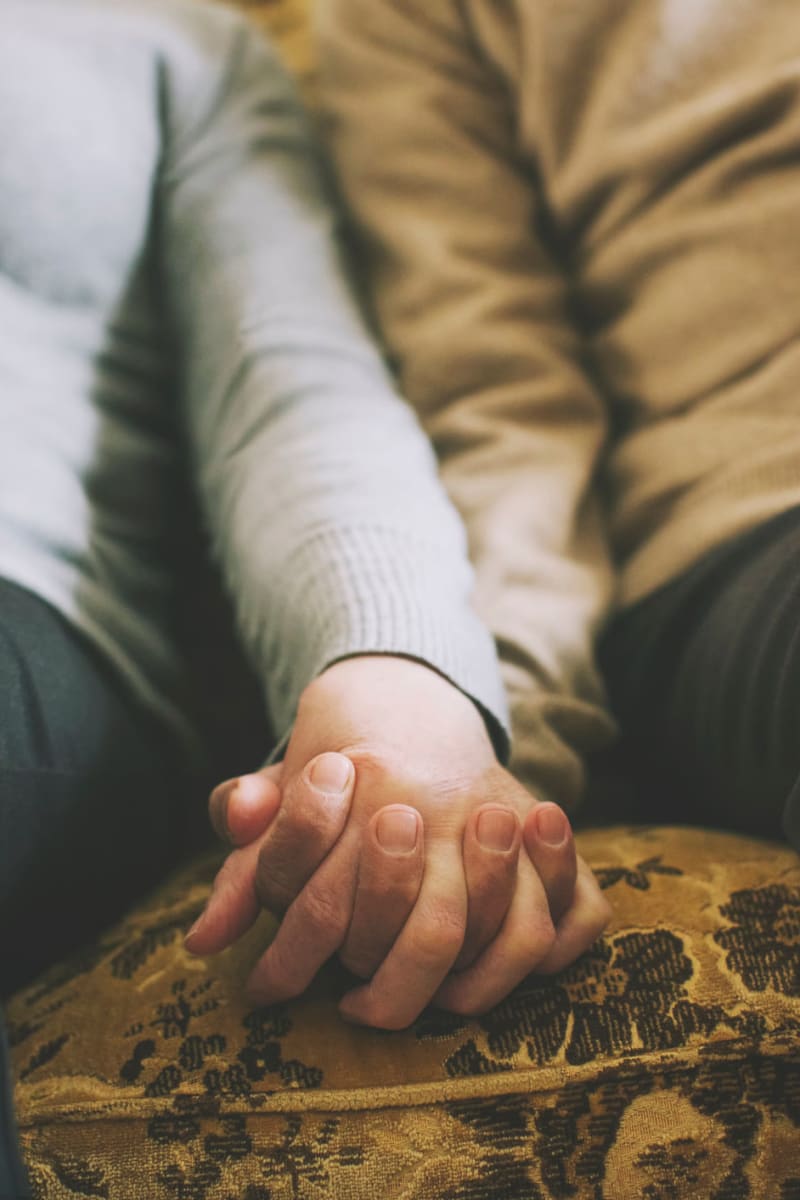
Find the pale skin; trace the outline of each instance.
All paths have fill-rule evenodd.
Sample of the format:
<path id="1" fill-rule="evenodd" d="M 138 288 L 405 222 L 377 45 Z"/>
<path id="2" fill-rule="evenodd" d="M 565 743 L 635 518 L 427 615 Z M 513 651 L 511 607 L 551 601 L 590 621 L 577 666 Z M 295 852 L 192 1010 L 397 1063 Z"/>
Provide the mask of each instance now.
<path id="1" fill-rule="evenodd" d="M 277 1003 L 302 994 L 326 960 L 335 954 L 363 983 L 344 995 L 339 1008 L 344 1019 L 378 1028 L 403 1029 L 430 1003 L 465 1016 L 482 1013 L 500 1001 L 530 972 L 553 973 L 568 965 L 593 943 L 609 921 L 610 909 L 591 872 L 576 853 L 570 824 L 558 805 L 538 802 L 498 763 L 483 720 L 473 702 L 434 670 L 413 661 L 393 656 L 363 656 L 338 662 L 305 689 L 283 763 L 221 784 L 210 796 L 210 816 L 217 831 L 235 846 L 220 870 L 204 913 L 187 936 L 187 948 L 198 955 L 215 954 L 238 939 L 265 908 L 284 917 L 276 935 L 251 972 L 247 990 L 254 1003 Z"/>

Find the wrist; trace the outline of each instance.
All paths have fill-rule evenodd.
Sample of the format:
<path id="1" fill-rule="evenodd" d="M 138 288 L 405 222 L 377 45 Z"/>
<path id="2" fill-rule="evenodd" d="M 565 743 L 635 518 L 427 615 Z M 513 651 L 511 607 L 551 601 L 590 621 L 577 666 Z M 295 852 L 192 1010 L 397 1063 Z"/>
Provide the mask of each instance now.
<path id="1" fill-rule="evenodd" d="M 466 720 L 481 720 L 479 707 L 474 700 L 437 669 L 424 661 L 405 655 L 369 653 L 350 656 L 332 663 L 308 686 L 307 691 L 319 685 L 320 689 L 332 689 L 357 694 L 364 690 L 379 692 L 388 697 L 395 703 L 415 702 L 419 703 L 436 702 L 446 711 L 461 713 Z"/>
<path id="2" fill-rule="evenodd" d="M 297 721 L 324 710 L 335 724 L 350 727 L 360 743 L 390 738 L 395 743 L 406 737 L 416 741 L 470 741 L 477 751 L 481 749 L 495 758 L 494 748 L 481 711 L 475 701 L 434 668 L 419 660 L 395 654 L 366 654 L 352 656 L 333 663 L 307 685 L 301 696 Z"/>

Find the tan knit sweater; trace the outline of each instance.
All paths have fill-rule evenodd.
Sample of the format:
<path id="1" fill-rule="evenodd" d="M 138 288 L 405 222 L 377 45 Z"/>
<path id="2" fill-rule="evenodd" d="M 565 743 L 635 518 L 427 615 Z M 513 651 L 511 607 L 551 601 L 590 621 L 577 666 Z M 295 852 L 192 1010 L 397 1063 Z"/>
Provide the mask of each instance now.
<path id="1" fill-rule="evenodd" d="M 715 545 L 800 500 L 800 5 L 789 0 L 323 0 L 319 18 L 323 106 L 347 199 L 363 229 L 379 319 L 402 380 L 437 445 L 447 485 L 468 523 L 479 582 L 478 605 L 497 637 L 513 702 L 519 770 L 531 784 L 569 804 L 582 787 L 579 753 L 603 738 L 608 728 L 592 661 L 592 638 L 613 601 L 614 562 L 619 605 L 628 605 L 673 578 Z"/>

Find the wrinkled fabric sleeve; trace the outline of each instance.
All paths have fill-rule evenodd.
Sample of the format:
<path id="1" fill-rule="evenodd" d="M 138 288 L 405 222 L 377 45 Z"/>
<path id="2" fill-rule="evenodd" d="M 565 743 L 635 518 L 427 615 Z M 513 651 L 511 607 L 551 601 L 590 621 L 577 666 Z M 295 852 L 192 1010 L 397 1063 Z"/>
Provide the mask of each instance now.
<path id="1" fill-rule="evenodd" d="M 567 282 L 546 247 L 546 219 L 534 165 L 521 162 L 508 81 L 466 16 L 470 6 L 451 0 L 326 0 L 317 19 L 323 122 L 334 153 L 343 192 L 358 225 L 375 307 L 405 394 L 413 401 L 437 449 L 448 490 L 466 521 L 478 583 L 476 603 L 497 639 L 512 707 L 513 767 L 526 784 L 570 808 L 583 791 L 585 753 L 608 742 L 613 730 L 593 658 L 594 635 L 610 604 L 613 574 L 592 478 L 606 434 L 606 406 L 582 367 L 579 339 L 570 320 Z"/>
<path id="2" fill-rule="evenodd" d="M 284 742 L 303 688 L 330 663 L 359 653 L 394 653 L 423 661 L 451 680 L 481 707 L 501 757 L 507 749 L 506 705 L 493 641 L 472 608 L 473 580 L 463 528 L 437 477 L 435 458 L 410 408 L 401 400 L 357 309 L 343 267 L 335 212 L 317 150 L 291 83 L 272 50 L 247 25 L 225 13 L 198 34 L 194 66 L 164 72 L 163 106 L 169 144 L 159 199 L 167 297 L 184 365 L 183 402 L 199 490 L 214 550 L 235 604 L 241 635 L 263 681 L 274 732 Z M 208 67 L 224 60 L 225 71 Z"/>

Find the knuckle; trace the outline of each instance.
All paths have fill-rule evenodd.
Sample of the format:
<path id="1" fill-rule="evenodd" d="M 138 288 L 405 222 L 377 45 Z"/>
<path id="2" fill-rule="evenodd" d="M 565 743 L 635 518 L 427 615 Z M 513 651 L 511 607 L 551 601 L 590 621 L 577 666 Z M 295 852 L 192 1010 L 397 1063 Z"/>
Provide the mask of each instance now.
<path id="1" fill-rule="evenodd" d="M 567 965 L 557 960 L 553 960 L 544 962 L 537 967 L 537 974 L 544 976 L 550 976 L 558 974 Z"/>
<path id="2" fill-rule="evenodd" d="M 300 993 L 306 985 L 306 980 L 298 975 L 296 959 L 281 939 L 276 939 L 268 951 L 267 956 L 262 966 L 262 973 L 271 990 L 285 997 L 290 998 Z"/>
<path id="3" fill-rule="evenodd" d="M 420 930 L 415 933 L 411 941 L 411 950 L 415 960 L 423 970 L 437 967 L 441 964 L 447 964 L 454 960 L 461 946 L 461 940 L 452 939 L 448 941 L 438 938 L 429 930 Z"/>
<path id="4" fill-rule="evenodd" d="M 614 910 L 612 904 L 601 892 L 598 903 L 598 919 L 601 923 L 601 928 L 605 928 L 610 922 L 614 914 Z"/>
<path id="5" fill-rule="evenodd" d="M 255 887 L 256 895 L 261 906 L 274 913 L 283 914 L 295 899 L 298 893 L 296 885 L 281 874 L 270 858 L 260 857 L 257 865 L 255 879 Z"/>
<path id="6" fill-rule="evenodd" d="M 608 926 L 614 915 L 614 909 L 608 898 L 600 889 L 594 876 L 579 868 L 579 873 L 574 902 L 574 913 L 593 941 Z"/>
<path id="7" fill-rule="evenodd" d="M 598 903 L 587 923 L 588 935 L 592 942 L 605 930 L 611 921 L 613 914 L 613 909 L 609 902 L 603 896 Z"/>
<path id="8" fill-rule="evenodd" d="M 308 927 L 311 934 L 320 940 L 330 941 L 340 945 L 346 934 L 348 923 L 348 915 L 337 897 L 326 890 L 310 886 L 305 888 L 302 897 L 302 913 L 304 924 Z"/>
<path id="9" fill-rule="evenodd" d="M 557 939 L 557 932 L 552 922 L 549 918 L 541 923 L 532 933 L 532 954 L 536 954 L 536 961 L 543 959 L 555 946 Z"/>
<path id="10" fill-rule="evenodd" d="M 557 942 L 557 933 L 549 914 L 541 913 L 538 918 L 531 921 L 525 928 L 518 941 L 515 957 L 525 964 L 528 972 L 538 970 L 539 965 L 550 954 Z"/>
<path id="11" fill-rule="evenodd" d="M 385 746 L 378 750 L 366 744 L 352 745 L 345 751 L 355 766 L 358 776 L 371 784 L 393 777 L 407 775 L 408 765 L 398 747 L 396 750 L 389 746 Z"/>
<path id="12" fill-rule="evenodd" d="M 560 956 L 556 955 L 551 957 L 546 958 L 535 966 L 536 974 L 543 976 L 551 976 L 560 973 L 569 963 Z"/>
<path id="13" fill-rule="evenodd" d="M 314 820 L 308 808 L 296 806 L 280 817 L 280 824 L 260 851 L 256 871 L 256 889 L 260 902 L 272 911 L 284 912 L 302 891 L 319 860 L 329 848 L 326 836 L 327 830 Z"/>
<path id="14" fill-rule="evenodd" d="M 531 807 L 531 796 L 527 789 L 504 768 L 495 762 L 485 773 L 482 780 L 482 795 L 486 805 L 510 808 L 522 821 Z"/>
<path id="15" fill-rule="evenodd" d="M 413 804 L 418 790 L 409 771 L 408 763 L 390 748 L 379 753 L 369 747 L 348 747 L 346 752 L 354 766 L 356 781 L 354 802 L 365 819 L 369 819 L 389 803 L 397 802 Z"/>
<path id="16" fill-rule="evenodd" d="M 320 837 L 332 822 L 332 816 L 330 808 L 321 797 L 317 797 L 302 789 L 300 781 L 292 795 L 287 798 L 280 812 L 277 830 L 282 838 L 295 844 L 318 843 Z"/>
<path id="17" fill-rule="evenodd" d="M 429 905 L 426 911 L 420 914 L 420 922 L 411 937 L 411 950 L 417 962 L 424 967 L 454 961 L 462 947 L 465 935 L 465 920 L 463 912 L 445 903 Z"/>
<path id="18" fill-rule="evenodd" d="M 394 919 L 398 913 L 410 913 L 418 892 L 418 881 L 414 878 L 393 879 L 380 877 L 359 884 L 359 905 L 371 914 L 373 924 L 378 925 L 390 919 Z"/>
<path id="19" fill-rule="evenodd" d="M 477 995 L 470 994 L 470 992 L 456 992 L 448 997 L 444 1008 L 456 1015 L 466 1017 L 473 1017 L 480 1016 L 492 1006 L 488 1003 L 481 1002 Z"/>
<path id="20" fill-rule="evenodd" d="M 494 919 L 495 914 L 499 913 L 501 918 L 507 909 L 513 893 L 514 874 L 504 871 L 478 876 L 470 875 L 468 882 L 468 907 L 470 924 L 483 924 Z"/>
<path id="21" fill-rule="evenodd" d="M 349 972 L 359 978 L 367 980 L 374 974 L 376 963 L 376 956 L 364 948 L 345 945 L 339 955 L 340 961 Z"/>
<path id="22" fill-rule="evenodd" d="M 424 794 L 431 808 L 440 808 L 445 815 L 453 809 L 452 798 L 470 790 L 456 779 L 434 781 L 418 762 L 410 760 L 403 745 L 384 745 L 377 749 L 371 745 L 353 745 L 344 751 L 352 761 L 356 772 L 359 801 L 373 812 L 392 802 L 405 803 L 417 808 L 419 797 Z"/>
<path id="23" fill-rule="evenodd" d="M 490 944 L 499 931 L 500 922 L 477 920 L 469 921 L 455 969 L 464 969 L 466 965 L 471 965 Z"/>
<path id="24" fill-rule="evenodd" d="M 610 923 L 613 913 L 613 911 L 609 903 L 605 900 L 603 906 L 598 906 L 598 909 L 592 913 L 586 923 L 585 948 L 591 946 L 601 935 Z"/>

